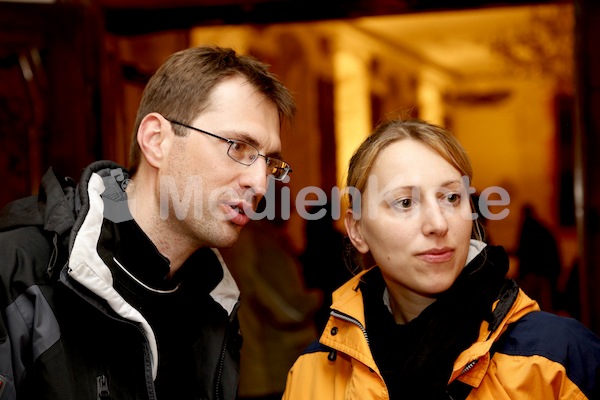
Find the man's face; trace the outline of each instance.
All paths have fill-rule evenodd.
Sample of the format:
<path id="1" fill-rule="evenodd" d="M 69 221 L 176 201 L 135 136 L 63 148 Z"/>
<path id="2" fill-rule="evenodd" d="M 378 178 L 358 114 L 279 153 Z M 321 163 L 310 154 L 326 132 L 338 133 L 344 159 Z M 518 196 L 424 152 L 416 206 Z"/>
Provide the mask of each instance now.
<path id="1" fill-rule="evenodd" d="M 166 165 L 160 172 L 160 192 L 161 210 L 168 210 L 166 221 L 171 230 L 194 241 L 196 246 L 228 247 L 234 244 L 242 228 L 250 220 L 243 210 L 252 210 L 267 188 L 267 171 L 265 159 L 260 156 L 251 166 L 240 164 L 228 156 L 229 142 L 189 129 L 187 137 L 176 137 Z M 226 79 L 216 86 L 210 97 L 209 106 L 189 125 L 225 138 L 243 141 L 256 147 L 262 155 L 281 158 L 280 122 L 277 108 L 244 79 L 237 76 Z"/>

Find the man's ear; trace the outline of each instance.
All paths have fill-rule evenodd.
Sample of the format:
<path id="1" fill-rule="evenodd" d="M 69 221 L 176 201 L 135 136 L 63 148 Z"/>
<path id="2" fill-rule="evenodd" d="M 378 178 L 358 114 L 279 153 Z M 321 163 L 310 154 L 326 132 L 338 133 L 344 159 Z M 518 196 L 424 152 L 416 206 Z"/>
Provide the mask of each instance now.
<path id="1" fill-rule="evenodd" d="M 348 208 L 346 212 L 344 222 L 348 236 L 353 245 L 360 253 L 365 254 L 369 251 L 369 247 L 363 237 L 361 228 L 360 219 L 355 219 L 355 215 L 352 209 Z"/>
<path id="2" fill-rule="evenodd" d="M 165 158 L 171 145 L 173 133 L 170 123 L 158 113 L 150 113 L 143 118 L 138 129 L 137 136 L 137 140 L 143 155 L 148 164 L 155 168 L 159 168 Z"/>

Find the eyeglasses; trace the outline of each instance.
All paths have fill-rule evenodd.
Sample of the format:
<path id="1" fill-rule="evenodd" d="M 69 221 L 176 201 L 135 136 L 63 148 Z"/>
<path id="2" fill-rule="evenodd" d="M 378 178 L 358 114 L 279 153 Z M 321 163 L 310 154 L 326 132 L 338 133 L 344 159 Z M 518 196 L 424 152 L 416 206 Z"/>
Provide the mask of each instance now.
<path id="1" fill-rule="evenodd" d="M 284 180 L 287 175 L 292 172 L 290 165 L 283 161 L 278 159 L 260 154 L 257 148 L 248 143 L 242 141 L 225 138 L 201 129 L 173 120 L 167 119 L 171 124 L 176 124 L 195 131 L 206 134 L 226 142 L 230 145 L 229 146 L 227 153 L 230 158 L 239 163 L 247 166 L 251 165 L 260 157 L 264 158 L 267 165 L 268 175 L 271 175 L 275 180 L 280 181 Z"/>

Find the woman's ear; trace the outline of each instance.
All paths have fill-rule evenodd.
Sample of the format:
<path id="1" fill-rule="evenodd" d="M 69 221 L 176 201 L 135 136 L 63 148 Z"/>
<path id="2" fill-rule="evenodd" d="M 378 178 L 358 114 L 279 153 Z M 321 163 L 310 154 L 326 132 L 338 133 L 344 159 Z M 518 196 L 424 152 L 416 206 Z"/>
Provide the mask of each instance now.
<path id="1" fill-rule="evenodd" d="M 144 158 L 149 165 L 155 168 L 159 168 L 166 157 L 172 140 L 173 133 L 169 122 L 161 115 L 157 113 L 150 113 L 143 118 L 138 129 L 137 136 L 137 140 Z"/>
<path id="2" fill-rule="evenodd" d="M 353 245 L 360 253 L 365 254 L 369 251 L 369 247 L 363 237 L 361 228 L 360 219 L 355 218 L 355 215 L 352 209 L 348 208 L 346 212 L 344 221 L 347 233 L 349 238 Z"/>

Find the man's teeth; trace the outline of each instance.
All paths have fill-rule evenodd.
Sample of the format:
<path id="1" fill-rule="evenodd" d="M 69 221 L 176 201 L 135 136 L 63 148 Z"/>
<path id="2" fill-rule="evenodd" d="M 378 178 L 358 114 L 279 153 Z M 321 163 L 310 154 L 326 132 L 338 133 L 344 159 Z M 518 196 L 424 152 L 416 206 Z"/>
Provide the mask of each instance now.
<path id="1" fill-rule="evenodd" d="M 243 208 L 242 210 L 239 206 L 232 206 L 230 207 L 238 211 L 238 213 L 243 214 L 244 214 Z"/>

